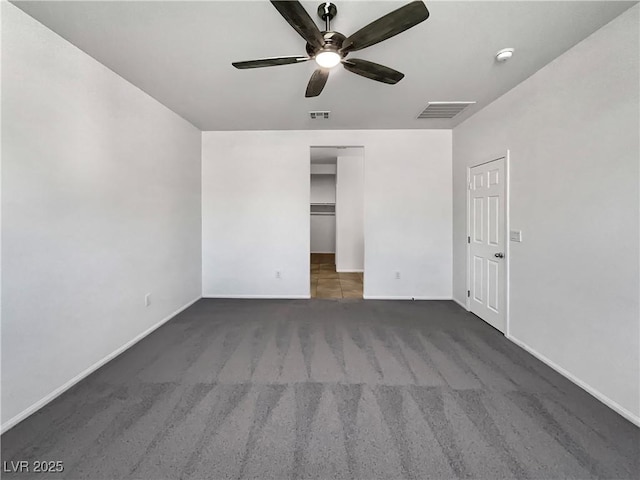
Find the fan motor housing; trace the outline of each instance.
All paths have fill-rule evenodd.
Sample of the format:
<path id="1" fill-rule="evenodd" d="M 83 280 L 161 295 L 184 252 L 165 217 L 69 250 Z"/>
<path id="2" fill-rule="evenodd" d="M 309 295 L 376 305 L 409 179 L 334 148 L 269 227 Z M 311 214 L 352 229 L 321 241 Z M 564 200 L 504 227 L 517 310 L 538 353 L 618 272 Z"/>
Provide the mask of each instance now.
<path id="1" fill-rule="evenodd" d="M 327 32 L 323 31 L 322 34 L 324 38 L 324 46 L 321 50 L 334 50 L 339 53 L 342 57 L 346 56 L 346 53 L 339 52 L 346 37 L 342 34 L 338 32 L 332 31 Z M 321 49 L 317 49 L 308 43 L 306 45 L 306 51 L 310 57 L 314 57 Z"/>

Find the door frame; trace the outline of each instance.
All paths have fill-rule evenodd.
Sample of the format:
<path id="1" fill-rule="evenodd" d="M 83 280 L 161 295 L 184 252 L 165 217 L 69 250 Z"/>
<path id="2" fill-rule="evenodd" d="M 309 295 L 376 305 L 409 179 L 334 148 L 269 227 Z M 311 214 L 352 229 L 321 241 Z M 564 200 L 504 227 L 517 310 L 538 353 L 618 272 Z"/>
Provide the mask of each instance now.
<path id="1" fill-rule="evenodd" d="M 470 293 L 471 283 L 471 248 L 468 240 L 471 235 L 471 193 L 470 189 L 471 175 L 472 168 L 489 163 L 496 160 L 504 159 L 505 169 L 505 227 L 504 235 L 505 257 L 504 293 L 505 305 L 505 329 L 504 336 L 510 337 L 510 230 L 510 152 L 508 149 L 498 154 L 487 157 L 489 159 L 467 166 L 466 181 L 466 235 L 467 239 L 466 248 L 466 290 Z M 467 311 L 470 311 L 470 298 L 467 292 L 465 304 Z"/>
<path id="2" fill-rule="evenodd" d="M 308 148 L 309 156 L 309 170 L 308 179 L 311 175 L 311 166 L 310 157 L 312 148 L 334 148 L 338 149 L 361 148 L 363 149 L 363 230 L 363 267 L 366 267 L 366 257 L 367 253 L 366 242 L 366 231 L 365 227 L 366 221 L 366 165 L 366 146 L 363 144 L 346 144 L 338 142 L 333 144 L 311 143 Z M 309 214 L 308 233 L 308 258 L 310 258 L 311 252 L 310 234 L 311 226 L 311 220 Z M 336 225 L 336 247 L 337 245 L 337 219 L 338 215 L 337 194 L 337 183 L 336 185 L 336 203 L 335 207 Z M 366 268 L 363 268 L 363 299 L 365 299 Z M 310 284 L 310 272 L 308 268 L 309 277 L 307 283 Z M 336 166 L 336 183 L 338 179 L 337 176 L 337 163 Z M 311 298 L 310 286 L 309 291 L 308 298 Z M 312 194 L 309 189 L 309 200 Z M 338 254 L 336 249 L 336 264 Z"/>

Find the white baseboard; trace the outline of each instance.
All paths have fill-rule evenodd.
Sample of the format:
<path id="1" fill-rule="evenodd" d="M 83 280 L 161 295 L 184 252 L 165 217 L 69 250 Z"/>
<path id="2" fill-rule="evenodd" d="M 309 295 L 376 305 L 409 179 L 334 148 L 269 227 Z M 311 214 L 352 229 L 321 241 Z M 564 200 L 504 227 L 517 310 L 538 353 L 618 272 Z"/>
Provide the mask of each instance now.
<path id="1" fill-rule="evenodd" d="M 365 271 L 362 269 L 336 269 L 336 272 L 339 273 L 362 273 Z"/>
<path id="2" fill-rule="evenodd" d="M 551 360 L 538 352 L 534 349 L 525 343 L 512 336 L 507 335 L 507 338 L 520 347 L 574 383 L 628 420 L 638 426 L 640 426 L 640 417 L 634 414 L 588 384 L 578 378 L 568 371 L 561 367 Z"/>
<path id="3" fill-rule="evenodd" d="M 368 300 L 410 300 L 408 301 L 414 300 L 414 297 L 408 296 L 396 296 L 374 295 L 363 295 L 363 299 Z"/>
<path id="4" fill-rule="evenodd" d="M 373 295 L 363 295 L 363 299 L 374 300 L 412 300 L 421 301 L 449 300 L 453 299 L 449 296 L 402 296 L 383 296 Z"/>
<path id="5" fill-rule="evenodd" d="M 417 301 L 419 300 L 422 301 L 451 301 L 453 297 L 449 296 L 416 296 L 412 298 Z"/>
<path id="6" fill-rule="evenodd" d="M 137 336 L 83 371 L 70 380 L 47 395 L 0 426 L 0 434 L 4 433 L 49 403 L 95 371 L 131 347 L 183 311 L 202 298 L 198 297 L 172 313 Z"/>
<path id="7" fill-rule="evenodd" d="M 463 308 L 468 311 L 467 307 L 465 302 L 462 302 L 454 297 L 453 296 L 452 300 Z"/>
<path id="8" fill-rule="evenodd" d="M 217 299 L 308 299 L 312 297 L 309 295 L 228 295 L 204 294 L 202 298 Z"/>
<path id="9" fill-rule="evenodd" d="M 363 295 L 363 299 L 368 300 L 412 300 L 413 298 L 409 296 L 389 296 L 367 295 Z"/>

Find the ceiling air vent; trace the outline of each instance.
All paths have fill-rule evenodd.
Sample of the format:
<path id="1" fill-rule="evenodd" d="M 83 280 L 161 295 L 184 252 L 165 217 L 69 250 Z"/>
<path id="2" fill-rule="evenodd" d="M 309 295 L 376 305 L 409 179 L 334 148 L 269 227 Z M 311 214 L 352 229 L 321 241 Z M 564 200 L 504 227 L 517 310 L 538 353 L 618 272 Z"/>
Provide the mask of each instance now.
<path id="1" fill-rule="evenodd" d="M 311 119 L 329 119 L 330 111 L 310 111 L 309 114 Z"/>
<path id="2" fill-rule="evenodd" d="M 420 119 L 449 119 L 454 117 L 462 111 L 468 106 L 477 103 L 473 101 L 461 101 L 457 102 L 429 102 L 427 107 L 422 111 L 418 117 Z"/>

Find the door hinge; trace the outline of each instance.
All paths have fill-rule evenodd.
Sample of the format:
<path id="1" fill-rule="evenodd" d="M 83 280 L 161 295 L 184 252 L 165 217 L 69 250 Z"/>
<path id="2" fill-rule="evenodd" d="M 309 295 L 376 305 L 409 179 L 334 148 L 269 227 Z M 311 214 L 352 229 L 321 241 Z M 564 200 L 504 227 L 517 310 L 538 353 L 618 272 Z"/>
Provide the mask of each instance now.
<path id="1" fill-rule="evenodd" d="M 470 290 L 468 290 L 467 293 L 467 297 L 470 297 Z"/>
<path id="2" fill-rule="evenodd" d="M 470 244 L 470 236 L 467 237 L 468 241 L 468 244 Z"/>

